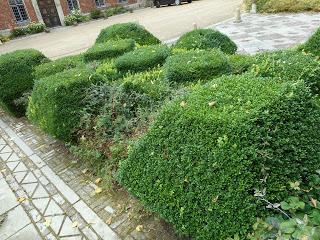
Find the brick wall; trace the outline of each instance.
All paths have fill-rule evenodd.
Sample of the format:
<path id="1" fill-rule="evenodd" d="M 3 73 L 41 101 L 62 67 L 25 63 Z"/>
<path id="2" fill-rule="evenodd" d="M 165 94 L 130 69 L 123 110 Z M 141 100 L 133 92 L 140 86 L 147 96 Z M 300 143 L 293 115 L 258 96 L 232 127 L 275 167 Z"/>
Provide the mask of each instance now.
<path id="1" fill-rule="evenodd" d="M 7 0 L 1 0 L 0 3 L 0 10 L 1 8 L 0 15 L 0 30 L 11 29 L 15 28 L 15 27 L 19 26 L 16 22 L 10 6 Z M 25 5 L 30 21 L 38 22 L 38 20 L 36 16 L 36 14 L 32 5 L 31 0 L 24 0 Z"/>
<path id="2" fill-rule="evenodd" d="M 16 22 L 8 2 L 8 0 L 0 0 L 0 30 L 13 29 L 13 28 L 18 26 Z M 82 12 L 87 13 L 91 11 L 96 8 L 95 1 L 96 0 L 78 0 L 80 5 L 80 6 Z M 38 20 L 34 9 L 31 0 L 24 0 L 25 6 L 29 16 L 30 20 L 34 22 L 38 22 Z M 60 0 L 61 6 L 63 10 L 64 15 L 68 15 L 70 11 L 67 4 L 67 0 Z M 106 0 L 107 7 L 108 6 L 114 6 L 119 5 L 119 1 L 117 0 Z M 137 2 L 137 0 L 128 0 L 128 4 L 132 4 Z"/>

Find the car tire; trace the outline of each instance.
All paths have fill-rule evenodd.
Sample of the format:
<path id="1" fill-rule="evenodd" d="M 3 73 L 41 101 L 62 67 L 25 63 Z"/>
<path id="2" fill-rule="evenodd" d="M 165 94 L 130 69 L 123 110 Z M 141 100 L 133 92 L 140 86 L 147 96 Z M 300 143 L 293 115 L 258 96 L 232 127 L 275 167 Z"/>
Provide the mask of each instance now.
<path id="1" fill-rule="evenodd" d="M 186 2 L 191 3 L 192 3 L 192 0 L 189 0 Z"/>
<path id="2" fill-rule="evenodd" d="M 155 1 L 155 4 L 156 8 L 160 8 L 160 1 Z"/>

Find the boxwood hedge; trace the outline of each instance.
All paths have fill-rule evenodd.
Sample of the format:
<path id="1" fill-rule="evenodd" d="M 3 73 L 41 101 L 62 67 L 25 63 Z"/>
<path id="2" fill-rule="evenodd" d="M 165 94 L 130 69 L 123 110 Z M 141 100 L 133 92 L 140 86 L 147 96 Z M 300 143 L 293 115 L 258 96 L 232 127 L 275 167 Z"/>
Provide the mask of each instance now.
<path id="1" fill-rule="evenodd" d="M 227 36 L 223 34 L 218 31 L 211 29 L 197 29 L 199 30 L 194 30 L 183 35 L 177 42 L 174 47 L 176 48 L 197 49 L 208 49 L 217 48 L 227 54 L 234 54 L 237 50 L 237 45 Z"/>
<path id="2" fill-rule="evenodd" d="M 320 27 L 307 41 L 307 42 L 302 45 L 302 47 L 306 52 L 311 53 L 316 56 L 320 57 L 320 44 L 319 46 L 320 38 Z"/>
<path id="3" fill-rule="evenodd" d="M 121 23 L 119 24 L 115 24 L 102 30 L 96 40 L 96 43 L 101 43 L 106 42 L 112 40 L 126 39 L 128 38 L 133 39 L 140 45 L 152 45 L 161 43 L 159 39 L 158 39 L 154 36 L 142 26 L 138 24 L 134 23 Z"/>
<path id="4" fill-rule="evenodd" d="M 80 117 L 80 111 L 84 105 L 83 100 L 85 96 L 85 91 L 91 84 L 102 80 L 102 78 L 87 68 L 77 68 L 69 70 L 36 81 L 29 103 L 27 114 L 28 118 L 33 122 L 37 124 L 46 132 L 57 138 L 67 142 L 72 140 L 73 135 L 75 128 L 78 124 Z"/>
<path id="5" fill-rule="evenodd" d="M 116 59 L 115 62 L 116 68 L 121 72 L 139 72 L 144 71 L 163 64 L 168 56 L 170 55 L 170 49 L 165 45 L 154 45 L 150 46 L 146 46 L 125 54 Z"/>
<path id="6" fill-rule="evenodd" d="M 318 136 L 320 129 L 320 109 L 313 101 L 312 96 L 303 81 L 296 83 L 284 83 L 267 79 L 258 79 L 250 74 L 240 76 L 227 76 L 199 87 L 181 99 L 165 106 L 150 130 L 131 150 L 128 158 L 121 163 L 118 178 L 120 183 L 152 210 L 157 212 L 176 227 L 179 232 L 189 235 L 194 239 L 226 239 L 239 233 L 240 239 L 244 238 L 257 217 L 264 215 L 265 210 L 254 196 L 254 189 L 266 189 L 266 198 L 272 202 L 283 200 L 289 195 L 289 182 L 303 181 L 320 166 L 320 140 Z"/>
<path id="7" fill-rule="evenodd" d="M 218 49 L 214 49 L 209 51 L 199 50 L 191 50 L 187 52 L 178 53 L 168 58 L 164 66 L 165 70 L 165 75 L 169 81 L 178 82 L 194 82 L 200 80 L 207 80 L 214 76 L 219 76 L 223 74 L 228 73 L 231 71 L 228 58 Z"/>
<path id="8" fill-rule="evenodd" d="M 85 61 L 89 61 L 100 60 L 109 59 L 117 57 L 127 52 L 134 50 L 135 46 L 135 41 L 132 39 L 122 39 L 124 40 L 110 41 L 104 43 L 96 44 L 94 46 L 87 50 L 84 56 Z"/>
<path id="9" fill-rule="evenodd" d="M 236 54 L 228 56 L 231 67 L 231 70 L 233 74 L 242 74 L 248 71 L 250 71 L 249 70 L 255 62 L 255 60 L 254 56 L 241 54 Z"/>
<path id="10" fill-rule="evenodd" d="M 37 79 L 43 78 L 58 73 L 59 73 L 63 71 L 82 66 L 84 66 L 83 57 L 82 55 L 76 55 L 74 56 L 70 56 L 66 57 L 56 60 L 47 62 L 35 67 L 33 74 L 36 80 Z"/>
<path id="11" fill-rule="evenodd" d="M 17 116 L 23 116 L 25 112 L 25 107 L 15 103 L 15 100 L 19 99 L 26 92 L 30 91 L 33 87 L 34 81 L 32 73 L 34 67 L 40 64 L 46 59 L 44 55 L 38 51 L 30 49 L 24 50 L 18 50 L 11 53 L 4 54 L 0 56 L 0 102 L 1 106 L 11 113 Z"/>
<path id="12" fill-rule="evenodd" d="M 254 62 L 254 64 L 252 68 L 256 75 L 264 77 L 272 77 L 278 79 L 282 81 L 292 81 L 303 80 L 311 87 L 312 91 L 316 94 L 320 94 L 320 62 L 316 58 L 311 55 L 308 55 L 298 51 L 288 50 L 283 50 L 285 51 L 269 52 L 256 55 Z"/>

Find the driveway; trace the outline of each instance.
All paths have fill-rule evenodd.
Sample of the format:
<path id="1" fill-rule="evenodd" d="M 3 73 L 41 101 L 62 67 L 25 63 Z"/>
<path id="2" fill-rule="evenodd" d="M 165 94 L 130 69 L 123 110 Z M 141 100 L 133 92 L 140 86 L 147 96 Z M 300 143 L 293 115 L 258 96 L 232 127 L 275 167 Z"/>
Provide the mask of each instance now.
<path id="1" fill-rule="evenodd" d="M 158 8 L 149 8 L 137 10 L 132 13 L 128 13 L 101 20 L 93 21 L 74 27 L 61 27 L 52 29 L 50 33 L 43 33 L 14 40 L 0 46 L 0 54 L 13 51 L 19 49 L 32 48 L 40 50 L 48 57 L 54 59 L 83 52 L 93 44 L 101 29 L 116 23 L 131 22 L 137 22 L 144 26 L 156 36 L 163 41 L 175 38 L 188 31 L 192 30 L 194 22 L 200 27 L 207 27 L 211 25 L 230 18 L 234 16 L 235 9 L 241 4 L 241 0 L 203 0 L 199 1 L 195 1 L 191 4 L 184 4 L 180 6 L 175 6 Z"/>

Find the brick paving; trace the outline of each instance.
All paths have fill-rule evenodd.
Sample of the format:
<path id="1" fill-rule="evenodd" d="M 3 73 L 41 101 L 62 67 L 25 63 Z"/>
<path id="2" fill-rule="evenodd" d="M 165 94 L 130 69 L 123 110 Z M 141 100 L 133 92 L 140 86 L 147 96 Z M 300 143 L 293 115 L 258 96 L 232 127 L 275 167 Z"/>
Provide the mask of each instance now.
<path id="1" fill-rule="evenodd" d="M 266 15 L 260 14 L 243 14 L 241 23 L 235 23 L 234 19 L 219 23 L 213 26 L 212 27 L 228 35 L 238 46 L 239 52 L 248 53 L 252 54 L 253 53 L 269 50 L 274 50 L 288 48 L 292 47 L 304 42 L 316 29 L 320 27 L 320 13 L 296 13 L 294 14 L 270 14 Z"/>
<path id="2" fill-rule="evenodd" d="M 0 110 L 0 216 L 4 217 L 4 221 L 0 226 L 0 240 L 36 240 L 41 239 L 54 240 L 58 239 L 65 240 L 71 240 L 97 239 L 110 240 L 123 239 L 127 240 L 150 239 L 179 239 L 167 225 L 157 217 L 142 210 L 141 205 L 135 200 L 129 197 L 126 192 L 121 189 L 113 191 L 94 194 L 98 184 L 94 184 L 95 177 L 86 172 L 83 165 L 79 163 L 66 149 L 61 143 L 45 135 L 24 119 L 16 119 L 7 115 Z M 141 224 L 143 229 L 137 228 Z"/>

